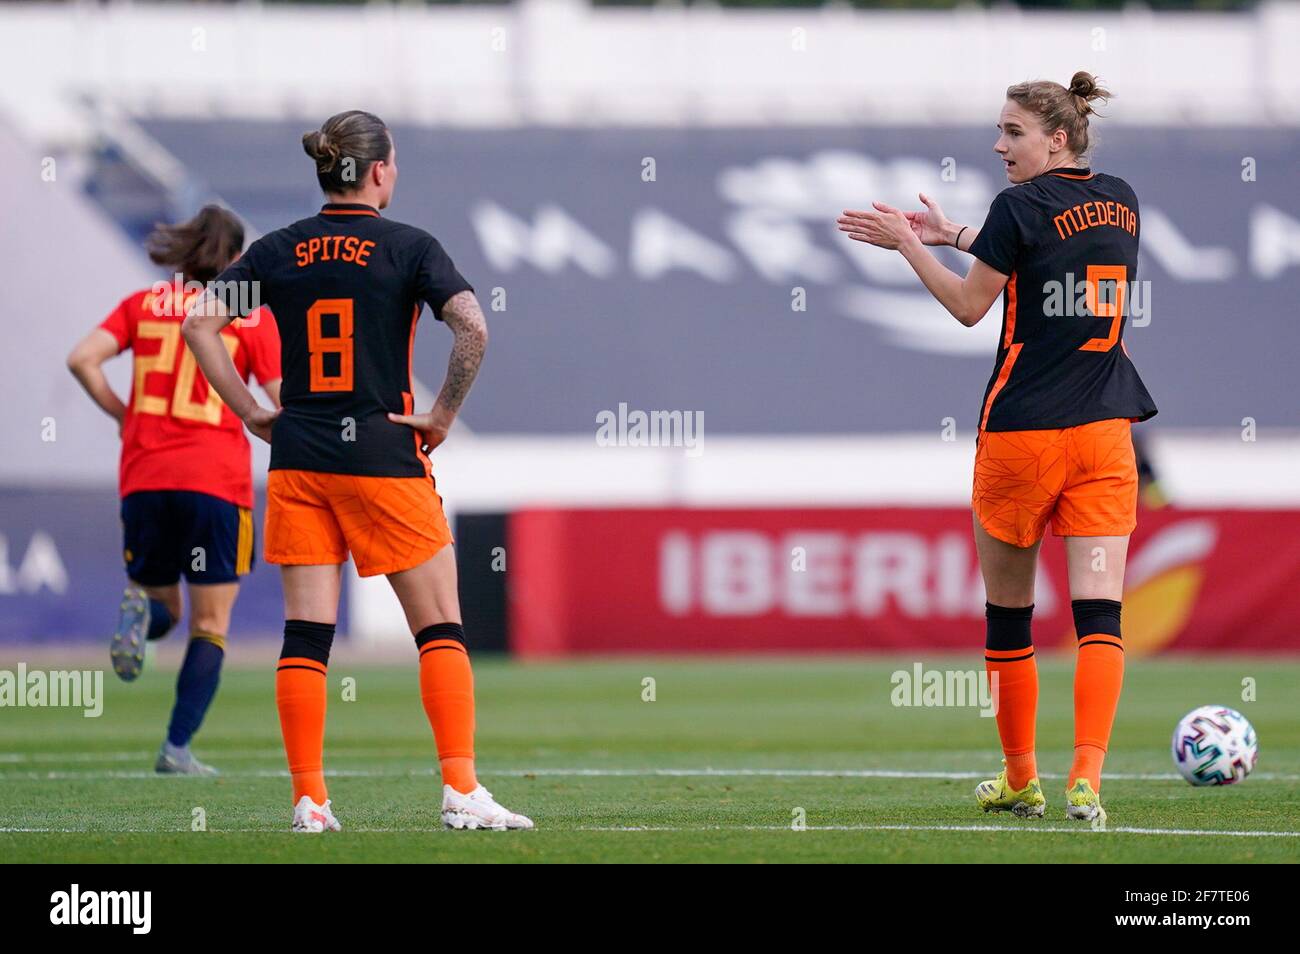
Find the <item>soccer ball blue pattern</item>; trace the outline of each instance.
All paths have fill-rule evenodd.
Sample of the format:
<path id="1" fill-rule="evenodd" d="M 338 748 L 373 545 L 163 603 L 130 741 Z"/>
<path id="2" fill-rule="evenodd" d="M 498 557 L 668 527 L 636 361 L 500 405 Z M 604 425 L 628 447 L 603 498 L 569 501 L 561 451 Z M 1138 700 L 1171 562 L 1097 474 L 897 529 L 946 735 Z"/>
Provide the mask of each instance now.
<path id="1" fill-rule="evenodd" d="M 1242 714 L 1228 707 L 1211 705 L 1197 708 L 1182 718 L 1173 733 L 1172 752 L 1175 764 L 1182 776 L 1192 785 L 1201 786 L 1232 784 L 1244 780 L 1254 768 L 1258 757 L 1257 736 L 1251 724 Z"/>

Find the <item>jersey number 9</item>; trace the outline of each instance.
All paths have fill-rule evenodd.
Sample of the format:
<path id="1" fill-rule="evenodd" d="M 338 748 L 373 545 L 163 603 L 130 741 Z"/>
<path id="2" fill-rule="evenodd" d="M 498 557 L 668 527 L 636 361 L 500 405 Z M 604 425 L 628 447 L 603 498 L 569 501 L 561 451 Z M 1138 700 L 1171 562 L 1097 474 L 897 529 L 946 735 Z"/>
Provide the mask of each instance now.
<path id="1" fill-rule="evenodd" d="M 1107 338 L 1096 337 L 1089 339 L 1078 349 L 1083 351 L 1109 352 L 1117 342 L 1125 307 L 1127 267 L 1123 265 L 1088 265 L 1086 270 L 1085 297 L 1087 308 L 1095 318 L 1112 318 Z M 1114 298 L 1108 302 L 1100 302 L 1100 284 L 1104 281 L 1115 281 Z"/>

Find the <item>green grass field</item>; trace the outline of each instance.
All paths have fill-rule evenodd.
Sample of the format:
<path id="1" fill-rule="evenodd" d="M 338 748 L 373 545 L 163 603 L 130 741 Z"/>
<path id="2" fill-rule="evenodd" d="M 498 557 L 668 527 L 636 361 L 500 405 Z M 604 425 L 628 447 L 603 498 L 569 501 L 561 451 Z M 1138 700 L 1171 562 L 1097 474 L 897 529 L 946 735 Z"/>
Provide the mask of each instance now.
<path id="1" fill-rule="evenodd" d="M 151 762 L 165 728 L 175 671 L 165 660 L 129 686 L 106 674 L 104 713 L 95 720 L 69 709 L 0 708 L 0 858 L 22 862 L 871 861 L 916 862 L 1293 862 L 1300 859 L 1300 661 L 1242 659 L 1130 661 L 1103 791 L 1111 826 L 1103 833 L 1065 820 L 1062 797 L 1072 738 L 1071 667 L 1064 658 L 1042 657 L 1038 761 L 1050 804 L 1041 822 L 981 814 L 971 798 L 975 782 L 1000 768 L 995 722 L 972 708 L 894 708 L 889 675 L 914 659 L 848 658 L 681 661 L 655 659 L 533 665 L 477 659 L 480 777 L 504 804 L 535 818 L 534 832 L 449 832 L 439 828 L 435 750 L 418 698 L 415 667 L 331 665 L 326 759 L 331 796 L 344 833 L 306 838 L 289 833 L 290 790 L 281 750 L 270 665 L 229 669 L 194 751 L 225 773 L 217 779 L 155 777 Z M 1212 701 L 1239 708 L 1253 721 L 1260 738 L 1260 766 L 1244 784 L 1196 790 L 1174 775 L 1168 747 L 1173 725 L 1186 710 Z M 925 659 L 927 667 L 969 669 L 983 663 L 975 655 Z M 1242 678 L 1257 679 L 1258 702 L 1241 702 Z M 342 678 L 356 679 L 356 701 L 341 701 Z M 642 701 L 643 678 L 655 679 L 656 701 Z M 206 816 L 206 831 L 191 830 L 197 808 Z M 807 831 L 791 828 L 799 808 L 806 813 Z"/>

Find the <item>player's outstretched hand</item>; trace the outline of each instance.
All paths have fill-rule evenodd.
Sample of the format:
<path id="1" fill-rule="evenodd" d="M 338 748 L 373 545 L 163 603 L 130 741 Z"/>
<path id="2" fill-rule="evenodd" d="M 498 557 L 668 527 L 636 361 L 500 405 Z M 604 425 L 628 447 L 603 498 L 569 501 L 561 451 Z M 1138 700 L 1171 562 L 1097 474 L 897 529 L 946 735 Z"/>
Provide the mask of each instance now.
<path id="1" fill-rule="evenodd" d="M 899 210 L 879 202 L 872 202 L 873 211 L 845 210 L 836 222 L 839 230 L 848 234 L 850 238 L 887 249 L 897 249 L 913 238 L 914 230 L 908 218 Z"/>
<path id="2" fill-rule="evenodd" d="M 446 439 L 450 425 L 440 416 L 436 416 L 434 411 L 417 414 L 410 414 L 402 415 L 389 412 L 387 416 L 390 421 L 412 427 L 420 433 L 422 440 L 422 451 L 428 453 L 434 450 Z"/>
<path id="3" fill-rule="evenodd" d="M 272 426 L 282 409 L 270 410 L 258 405 L 253 408 L 243 420 L 249 431 L 267 443 L 271 443 Z"/>
<path id="4" fill-rule="evenodd" d="M 918 193 L 918 197 L 924 206 L 924 210 L 904 213 L 914 233 L 925 245 L 932 246 L 949 245 L 952 240 L 953 225 L 947 218 L 939 204 L 922 193 Z"/>

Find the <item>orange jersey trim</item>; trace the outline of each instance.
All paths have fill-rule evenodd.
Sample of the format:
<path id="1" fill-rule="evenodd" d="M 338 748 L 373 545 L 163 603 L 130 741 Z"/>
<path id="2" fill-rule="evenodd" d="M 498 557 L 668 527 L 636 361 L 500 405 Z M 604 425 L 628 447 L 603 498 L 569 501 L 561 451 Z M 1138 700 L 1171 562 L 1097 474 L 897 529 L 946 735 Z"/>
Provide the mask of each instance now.
<path id="1" fill-rule="evenodd" d="M 1013 366 L 1023 346 L 1023 343 L 1017 343 L 1010 346 L 1008 354 L 999 372 L 998 376 L 986 402 L 980 425 L 980 431 L 985 430 L 993 402 L 1008 380 Z"/>
<path id="2" fill-rule="evenodd" d="M 1014 336 L 1017 302 L 1017 276 L 1014 271 L 1009 279 L 1006 289 L 1007 300 L 1006 323 L 1003 345 L 1004 349 L 1010 347 Z"/>
<path id="3" fill-rule="evenodd" d="M 329 215 L 361 215 L 375 217 L 380 217 L 377 211 L 369 210 L 335 210 L 323 209 L 320 214 Z"/>
<path id="4" fill-rule="evenodd" d="M 1007 303 L 1003 346 L 1009 352 L 1000 370 L 994 385 L 987 398 L 981 419 L 980 430 L 985 430 L 994 399 L 1005 385 L 1022 345 L 1012 343 L 1015 329 L 1017 302 L 1017 274 L 1013 272 L 1006 286 Z"/>
<path id="5" fill-rule="evenodd" d="M 408 388 L 403 393 L 404 414 L 414 414 L 413 377 L 413 363 L 414 343 L 421 306 L 417 303 L 413 309 L 413 313 L 408 343 Z M 423 463 L 426 474 L 431 476 L 432 466 L 430 458 L 424 453 L 422 435 L 413 429 L 413 438 L 417 458 Z"/>

